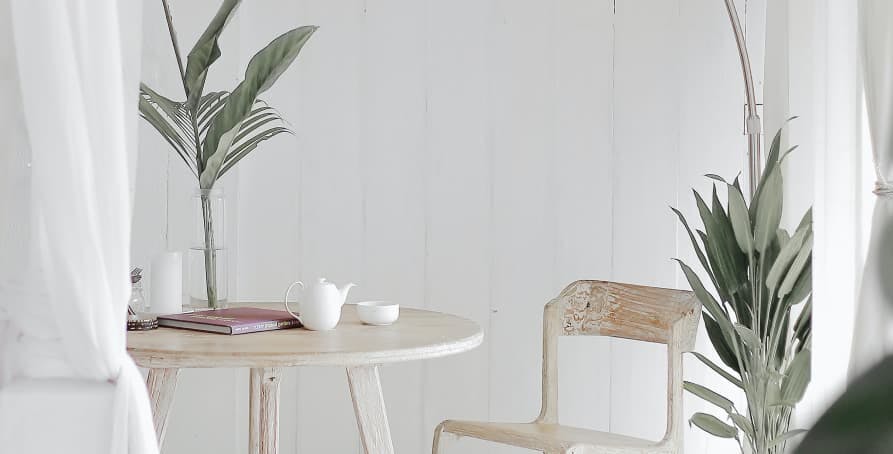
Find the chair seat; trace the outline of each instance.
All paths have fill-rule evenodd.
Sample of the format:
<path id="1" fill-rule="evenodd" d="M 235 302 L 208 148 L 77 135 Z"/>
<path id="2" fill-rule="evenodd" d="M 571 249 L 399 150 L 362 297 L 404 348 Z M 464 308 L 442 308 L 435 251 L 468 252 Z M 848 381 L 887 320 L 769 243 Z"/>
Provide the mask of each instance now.
<path id="1" fill-rule="evenodd" d="M 611 433 L 554 424 L 538 423 L 506 423 L 448 420 L 443 422 L 443 431 L 457 435 L 477 438 L 525 448 L 548 452 L 599 453 L 623 453 L 666 452 L 670 450 L 662 443 Z"/>

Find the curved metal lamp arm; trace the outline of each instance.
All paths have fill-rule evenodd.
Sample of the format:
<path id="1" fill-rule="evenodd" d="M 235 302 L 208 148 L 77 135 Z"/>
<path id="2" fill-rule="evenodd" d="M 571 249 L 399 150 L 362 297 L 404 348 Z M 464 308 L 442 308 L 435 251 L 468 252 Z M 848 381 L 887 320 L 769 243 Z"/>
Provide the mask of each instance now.
<path id="1" fill-rule="evenodd" d="M 748 172 L 749 192 L 752 198 L 760 177 L 762 166 L 762 159 L 760 145 L 761 121 L 756 110 L 756 104 L 755 91 L 751 67 L 744 36 L 733 0 L 724 0 L 735 36 L 740 58 L 745 86 L 748 115 L 746 121 L 748 140 L 748 157 L 749 163 Z"/>

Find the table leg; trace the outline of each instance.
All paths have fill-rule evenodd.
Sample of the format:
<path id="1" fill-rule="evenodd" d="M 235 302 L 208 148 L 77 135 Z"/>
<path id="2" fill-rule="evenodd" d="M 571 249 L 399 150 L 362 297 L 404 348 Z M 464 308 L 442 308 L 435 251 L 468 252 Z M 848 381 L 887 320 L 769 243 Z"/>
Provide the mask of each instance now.
<path id="1" fill-rule="evenodd" d="M 179 372 L 179 368 L 155 368 L 149 369 L 147 383 L 153 417 L 153 421 L 159 448 L 163 445 L 168 417 L 175 393 Z"/>
<path id="2" fill-rule="evenodd" d="M 249 454 L 278 454 L 279 416 L 279 389 L 281 374 L 281 368 L 251 368 L 250 373 L 249 420 Z"/>
<path id="3" fill-rule="evenodd" d="M 378 366 L 362 366 L 358 367 L 347 368 L 347 373 L 354 409 L 363 446 L 366 454 L 390 454 L 394 453 L 381 385 Z"/>

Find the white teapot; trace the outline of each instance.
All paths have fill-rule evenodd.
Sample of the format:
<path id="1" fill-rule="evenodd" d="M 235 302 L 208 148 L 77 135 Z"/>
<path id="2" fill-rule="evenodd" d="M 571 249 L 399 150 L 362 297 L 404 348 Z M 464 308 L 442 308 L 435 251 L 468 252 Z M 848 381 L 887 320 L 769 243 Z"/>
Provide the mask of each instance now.
<path id="1" fill-rule="evenodd" d="M 355 284 L 349 283 L 339 288 L 324 278 L 320 278 L 316 283 L 306 288 L 301 281 L 296 281 L 289 286 L 285 295 L 285 307 L 288 312 L 302 323 L 305 328 L 317 331 L 332 330 L 340 320 L 342 307 L 345 302 L 349 291 Z M 305 292 L 298 304 L 298 311 L 292 312 L 288 304 L 288 298 L 291 291 L 298 284 Z"/>

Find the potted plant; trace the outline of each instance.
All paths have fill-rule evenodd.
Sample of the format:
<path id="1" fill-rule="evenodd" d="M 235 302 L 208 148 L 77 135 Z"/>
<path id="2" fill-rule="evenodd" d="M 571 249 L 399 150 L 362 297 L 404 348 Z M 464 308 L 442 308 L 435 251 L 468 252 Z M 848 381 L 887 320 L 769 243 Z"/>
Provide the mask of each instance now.
<path id="1" fill-rule="evenodd" d="M 710 341 L 723 365 L 718 365 L 700 353 L 692 353 L 716 373 L 743 391 L 747 408 L 737 409 L 732 400 L 704 386 L 690 382 L 683 383 L 686 390 L 714 405 L 725 414 L 723 420 L 707 413 L 694 413 L 689 422 L 714 436 L 737 439 L 742 452 L 758 454 L 783 453 L 787 440 L 803 431 L 789 429 L 791 413 L 802 397 L 810 379 L 812 225 L 811 210 L 807 211 L 793 234 L 781 228 L 783 181 L 780 165 L 792 149 L 783 154 L 779 154 L 780 130 L 772 142 L 766 164 L 750 205 L 746 202 L 737 178 L 730 184 L 717 175 L 706 175 L 715 181 L 710 205 L 694 190 L 694 196 L 704 229 L 693 232 L 680 210 L 673 209 L 687 232 L 699 261 L 715 292 L 709 292 L 699 276 L 685 262 L 678 261 L 691 287 L 702 304 L 704 324 Z M 723 205 L 717 194 L 717 183 L 727 191 L 727 203 Z"/>
<path id="2" fill-rule="evenodd" d="M 198 248 L 203 256 L 203 275 L 206 306 L 217 309 L 223 302 L 218 293 L 217 237 L 221 236 L 215 226 L 216 214 L 214 188 L 216 182 L 262 142 L 281 133 L 291 132 L 277 111 L 258 98 L 260 94 L 269 89 L 292 63 L 317 27 L 304 26 L 285 32 L 255 54 L 248 63 L 244 78 L 232 91 L 205 92 L 205 82 L 210 66 L 222 55 L 217 40 L 239 5 L 241 0 L 224 0 L 214 17 L 187 56 L 185 69 L 167 1 L 162 0 L 172 45 L 177 62 L 186 99 L 175 101 L 160 94 L 145 84 L 140 85 L 139 114 L 160 134 L 182 160 L 197 180 L 203 235 Z"/>

